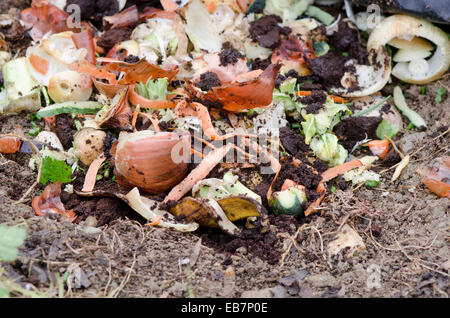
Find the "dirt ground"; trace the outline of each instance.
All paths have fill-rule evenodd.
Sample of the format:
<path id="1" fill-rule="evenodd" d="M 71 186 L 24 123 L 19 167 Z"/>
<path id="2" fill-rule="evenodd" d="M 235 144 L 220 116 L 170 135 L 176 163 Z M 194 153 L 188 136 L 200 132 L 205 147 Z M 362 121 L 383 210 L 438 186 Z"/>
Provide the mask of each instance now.
<path id="1" fill-rule="evenodd" d="M 339 189 L 327 197 L 320 211 L 308 219 L 298 221 L 290 217 L 272 217 L 272 237 L 261 237 L 250 247 L 235 245 L 235 250 L 218 250 L 221 233 L 213 230 L 184 234 L 146 226 L 129 211 L 121 218 L 95 229 L 53 218 L 35 216 L 30 206 L 30 198 L 39 193 L 39 186 L 22 204 L 14 204 L 34 181 L 35 173 L 27 167 L 28 155 L 3 156 L 0 166 L 0 223 L 19 224 L 27 228 L 28 237 L 17 261 L 11 265 L 1 264 L 9 271 L 9 276 L 37 287 L 48 296 L 60 295 L 55 287 L 55 273 L 67 278 L 63 295 L 73 297 L 93 297 L 106 296 L 129 297 L 326 297 L 448 297 L 450 289 L 448 276 L 450 263 L 449 242 L 449 200 L 439 198 L 422 185 L 416 170 L 433 159 L 449 153 L 450 135 L 433 140 L 450 122 L 448 95 L 440 105 L 433 102 L 438 85 L 450 86 L 450 79 L 427 86 L 427 95 L 419 95 L 417 86 L 411 86 L 405 93 L 409 104 L 424 117 L 429 126 L 426 131 L 405 130 L 395 140 L 405 153 L 411 153 L 423 146 L 394 185 L 389 182 L 394 170 L 383 173 L 382 184 L 373 189 L 363 187 L 353 190 L 350 185 L 345 191 Z M 366 247 L 363 251 L 352 256 L 341 253 L 331 258 L 327 255 L 327 246 L 344 222 L 360 233 Z M 17 125 L 29 130 L 27 115 L 0 118 L 0 133 L 10 132 Z M 203 241 L 195 264 L 189 271 L 184 264 L 201 237 Z M 271 252 L 257 258 L 254 247 L 271 245 Z"/>
<path id="2" fill-rule="evenodd" d="M 84 222 L 71 224 L 58 217 L 37 217 L 31 207 L 31 199 L 43 189 L 38 187 L 21 203 L 16 203 L 35 180 L 36 174 L 28 168 L 29 155 L 22 154 L 0 157 L 0 224 L 21 225 L 27 229 L 28 236 L 17 260 L 12 264 L 0 263 L 5 272 L 0 279 L 13 279 L 40 296 L 57 297 L 276 297 L 448 297 L 450 292 L 449 276 L 450 264 L 449 240 L 450 236 L 449 199 L 439 198 L 428 190 L 421 182 L 416 170 L 438 157 L 449 154 L 450 134 L 436 138 L 448 128 L 450 117 L 449 78 L 427 86 L 427 95 L 421 95 L 419 86 L 403 86 L 407 102 L 427 121 L 428 129 L 423 132 L 404 129 L 394 140 L 406 155 L 422 147 L 396 182 L 389 183 L 394 170 L 383 172 L 381 185 L 373 189 L 367 187 L 339 189 L 328 196 L 317 213 L 303 220 L 297 220 L 292 217 L 271 217 L 270 234 L 249 238 L 246 243 L 224 239 L 224 235 L 215 230 L 204 230 L 189 234 L 145 226 L 143 221 L 126 208 L 116 219 L 96 228 L 85 226 Z M 332 258 L 328 254 L 328 244 L 336 238 L 336 234 L 346 223 L 360 234 L 366 248 L 355 255 L 349 255 L 345 250 Z M 25 131 L 31 128 L 27 113 L 18 116 L 0 117 L 0 133 L 9 133 L 18 125 Z M 434 103 L 436 92 L 440 86 L 447 87 L 447 92 L 442 103 Z M 191 267 L 184 265 L 190 257 Z M 377 167 L 376 171 L 383 171 L 386 167 Z"/>

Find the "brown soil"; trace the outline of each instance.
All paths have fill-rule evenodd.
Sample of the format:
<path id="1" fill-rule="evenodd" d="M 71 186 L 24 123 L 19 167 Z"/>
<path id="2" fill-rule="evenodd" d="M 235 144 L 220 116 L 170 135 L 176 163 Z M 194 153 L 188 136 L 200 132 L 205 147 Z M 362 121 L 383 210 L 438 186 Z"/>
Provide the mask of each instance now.
<path id="1" fill-rule="evenodd" d="M 222 49 L 220 53 L 219 52 L 220 60 L 220 65 L 222 66 L 226 66 L 229 64 L 234 64 L 240 59 L 246 58 L 245 57 L 245 55 L 244 55 L 240 52 L 234 48 L 233 48 L 231 43 L 229 42 L 225 42 L 222 47 Z"/>
<path id="2" fill-rule="evenodd" d="M 254 21 L 250 23 L 250 33 L 252 40 L 259 43 L 263 47 L 269 48 L 273 49 L 277 47 L 280 41 L 280 35 L 287 35 L 292 31 L 288 28 L 283 28 L 277 25 L 283 21 L 279 16 L 273 15 L 267 15 Z"/>

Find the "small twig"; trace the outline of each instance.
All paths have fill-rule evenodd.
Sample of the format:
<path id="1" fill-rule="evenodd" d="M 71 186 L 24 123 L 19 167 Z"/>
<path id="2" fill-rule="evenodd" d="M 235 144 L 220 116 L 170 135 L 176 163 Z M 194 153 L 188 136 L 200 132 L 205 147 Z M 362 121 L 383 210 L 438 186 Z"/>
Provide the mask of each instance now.
<path id="1" fill-rule="evenodd" d="M 112 298 L 114 298 L 118 296 L 128 282 L 129 282 L 133 268 L 136 262 L 136 253 L 134 253 L 133 256 L 133 261 L 129 271 L 125 278 L 124 278 L 119 286 L 119 287 L 112 291 L 111 295 L 109 296 Z"/>
<path id="2" fill-rule="evenodd" d="M 435 269 L 423 264 L 424 261 L 418 258 L 413 257 L 407 254 L 404 250 L 404 249 L 396 239 L 396 242 L 399 247 L 399 249 L 409 260 L 414 262 L 414 261 L 418 262 L 421 266 L 427 269 L 438 273 L 447 277 L 449 277 L 450 275 L 446 273 Z"/>
<path id="3" fill-rule="evenodd" d="M 391 98 L 391 95 L 389 95 L 381 101 L 373 106 L 370 107 L 366 109 L 352 115 L 352 117 L 359 117 L 364 115 L 378 108 L 382 105 L 390 98 Z"/>
<path id="4" fill-rule="evenodd" d="M 402 160 L 405 156 L 398 148 L 392 139 L 387 136 L 388 135 L 384 135 L 389 141 L 392 145 L 394 149 L 399 155 Z"/>
<path id="5" fill-rule="evenodd" d="M 323 250 L 323 240 L 319 230 L 316 227 L 312 226 L 310 227 L 311 229 L 316 231 L 318 235 L 320 240 L 320 245 L 322 255 L 324 253 Z"/>
<path id="6" fill-rule="evenodd" d="M 450 90 L 450 88 L 442 83 L 442 82 L 438 80 L 437 82 L 443 87 L 447 89 L 449 92 Z M 446 76 L 450 75 L 450 73 L 446 75 Z"/>

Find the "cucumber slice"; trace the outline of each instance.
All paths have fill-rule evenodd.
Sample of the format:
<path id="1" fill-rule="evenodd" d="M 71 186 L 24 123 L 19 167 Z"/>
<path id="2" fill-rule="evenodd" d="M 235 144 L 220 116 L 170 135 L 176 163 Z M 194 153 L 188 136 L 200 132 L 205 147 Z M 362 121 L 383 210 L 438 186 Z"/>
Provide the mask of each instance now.
<path id="1" fill-rule="evenodd" d="M 275 215 L 285 214 L 292 215 L 303 215 L 303 207 L 302 203 L 307 200 L 305 192 L 303 190 L 293 187 L 286 190 L 274 193 L 269 201 L 270 206 Z"/>
<path id="2" fill-rule="evenodd" d="M 4 112 L 8 114 L 17 114 L 23 111 L 35 112 L 41 107 L 40 90 L 40 85 L 34 80 L 29 72 L 26 57 L 21 58 L 14 59 L 4 64 L 2 70 L 6 95 L 4 105 Z"/>
<path id="3" fill-rule="evenodd" d="M 38 111 L 36 115 L 39 120 L 45 117 L 49 117 L 65 113 L 76 114 L 95 114 L 104 106 L 98 102 L 89 101 L 87 102 L 67 102 L 55 104 L 46 107 Z"/>

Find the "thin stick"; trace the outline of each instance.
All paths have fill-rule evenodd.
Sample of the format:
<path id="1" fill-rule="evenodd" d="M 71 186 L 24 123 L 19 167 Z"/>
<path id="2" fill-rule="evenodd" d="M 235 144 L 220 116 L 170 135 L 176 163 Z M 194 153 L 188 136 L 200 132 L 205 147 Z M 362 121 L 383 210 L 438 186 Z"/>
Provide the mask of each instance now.
<path id="1" fill-rule="evenodd" d="M 359 117 L 364 115 L 378 108 L 382 105 L 390 98 L 391 98 L 391 95 L 389 95 L 377 104 L 367 109 L 357 113 L 353 114 L 352 117 Z"/>
<path id="2" fill-rule="evenodd" d="M 386 135 L 384 135 L 389 141 L 392 145 L 394 149 L 399 155 L 402 160 L 405 156 L 398 148 L 391 138 L 390 138 Z"/>
<path id="3" fill-rule="evenodd" d="M 119 287 L 114 290 L 113 291 L 110 296 L 112 298 L 114 298 L 118 296 L 128 282 L 129 282 L 133 268 L 136 262 L 136 253 L 134 253 L 133 256 L 133 261 L 129 271 L 125 278 L 122 281 Z"/>

